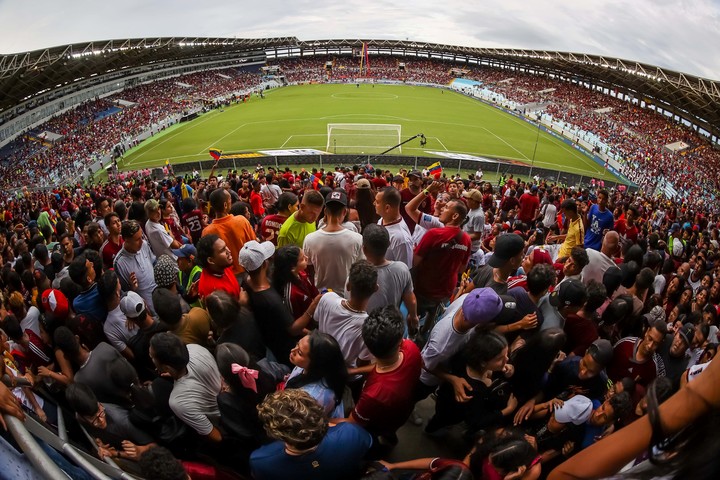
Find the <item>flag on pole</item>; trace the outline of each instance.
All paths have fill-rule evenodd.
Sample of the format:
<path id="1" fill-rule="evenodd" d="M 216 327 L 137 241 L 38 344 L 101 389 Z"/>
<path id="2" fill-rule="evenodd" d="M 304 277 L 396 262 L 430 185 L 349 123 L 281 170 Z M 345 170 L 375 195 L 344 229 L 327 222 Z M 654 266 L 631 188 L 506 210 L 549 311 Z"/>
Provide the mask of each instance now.
<path id="1" fill-rule="evenodd" d="M 210 156 L 216 161 L 218 161 L 220 159 L 222 152 L 221 150 L 214 148 L 212 149 L 210 149 L 209 152 Z"/>
<path id="2" fill-rule="evenodd" d="M 436 162 L 434 163 L 428 167 L 429 173 L 429 174 L 437 179 L 442 175 L 442 168 L 440 162 Z"/>

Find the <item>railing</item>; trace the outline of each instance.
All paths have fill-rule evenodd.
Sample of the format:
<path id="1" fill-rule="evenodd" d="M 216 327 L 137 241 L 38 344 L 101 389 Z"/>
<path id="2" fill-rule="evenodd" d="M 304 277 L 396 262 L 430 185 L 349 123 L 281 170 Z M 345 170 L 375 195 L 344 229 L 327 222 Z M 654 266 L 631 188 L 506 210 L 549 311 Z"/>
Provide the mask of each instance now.
<path id="1" fill-rule="evenodd" d="M 115 463 L 110 460 L 103 462 L 71 444 L 67 438 L 64 418 L 62 410 L 58 406 L 58 435 L 48 429 L 29 415 L 22 421 L 8 415 L 2 416 L 10 432 L 24 454 L 43 479 L 56 480 L 68 480 L 68 476 L 48 455 L 38 443 L 36 438 L 45 443 L 55 450 L 62 453 L 78 467 L 82 469 L 96 480 L 136 480 L 136 478 L 119 468 Z"/>
<path id="2" fill-rule="evenodd" d="M 35 439 L 25 427 L 22 421 L 9 415 L 3 415 L 3 419 L 18 445 L 31 463 L 37 470 L 41 474 L 44 479 L 55 480 L 67 480 L 68 476 L 58 467 L 42 449 Z"/>

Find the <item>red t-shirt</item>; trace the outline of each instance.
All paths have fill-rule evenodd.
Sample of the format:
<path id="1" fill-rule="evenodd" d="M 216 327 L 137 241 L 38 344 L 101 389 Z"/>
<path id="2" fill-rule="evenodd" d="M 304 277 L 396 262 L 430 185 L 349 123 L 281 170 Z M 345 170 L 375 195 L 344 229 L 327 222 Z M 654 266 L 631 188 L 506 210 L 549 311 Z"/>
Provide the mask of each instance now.
<path id="1" fill-rule="evenodd" d="M 192 239 L 193 243 L 197 243 L 201 236 L 203 228 L 202 223 L 202 213 L 200 209 L 196 209 L 192 211 L 183 215 L 182 220 L 183 224 L 187 226 L 190 232 Z"/>
<path id="2" fill-rule="evenodd" d="M 279 231 L 283 224 L 287 219 L 287 217 L 276 214 L 264 217 L 260 225 L 260 234 L 262 238 L 273 243 L 273 244 L 277 246 L 277 239 Z"/>
<path id="3" fill-rule="evenodd" d="M 442 299 L 450 297 L 458 281 L 458 275 L 461 269 L 467 265 L 471 251 L 471 240 L 467 233 L 461 231 L 459 227 L 447 227 L 428 230 L 415 250 L 414 254 L 423 258 L 416 268 L 414 279 L 416 293 L 424 297 L 435 299 Z"/>
<path id="4" fill-rule="evenodd" d="M 261 195 L 254 191 L 250 192 L 250 204 L 252 209 L 255 216 L 260 216 L 264 215 L 265 209 L 264 211 L 263 203 Z"/>
<path id="5" fill-rule="evenodd" d="M 238 299 L 240 296 L 240 286 L 233 272 L 232 266 L 225 269 L 223 276 L 218 276 L 211 273 L 206 269 L 203 269 L 200 276 L 198 287 L 198 296 L 203 299 L 212 293 L 217 290 L 222 290 L 226 292 L 234 298 Z"/>
<path id="6" fill-rule="evenodd" d="M 577 356 L 583 356 L 590 345 L 599 338 L 597 325 L 590 319 L 584 318 L 574 314 L 569 314 L 566 318 L 564 329 L 567 336 L 564 350 L 567 354 L 572 353 Z"/>
<path id="7" fill-rule="evenodd" d="M 422 365 L 420 350 L 410 339 L 403 339 L 400 350 L 404 356 L 399 368 L 386 373 L 379 373 L 376 368 L 369 373 L 358 402 L 351 414 L 355 422 L 362 426 L 371 433 L 376 435 L 393 433 L 407 421 L 414 407 L 415 401 L 412 393 L 419 378 Z"/>
<path id="8" fill-rule="evenodd" d="M 409 188 L 406 188 L 401 191 L 401 203 L 400 212 L 408 227 L 412 234 L 417 223 L 407 214 L 405 207 L 416 195 L 411 192 Z M 420 203 L 419 210 L 424 213 L 431 214 L 432 212 L 432 200 L 429 196 Z"/>
<path id="9" fill-rule="evenodd" d="M 290 286 L 289 297 L 292 314 L 295 319 L 299 318 L 307 310 L 314 299 L 319 293 L 319 291 L 311 281 L 306 272 L 302 271 L 298 272 L 299 280 L 291 283 Z"/>
<path id="10" fill-rule="evenodd" d="M 113 268 L 114 259 L 117 254 L 121 250 L 123 243 L 123 238 L 119 236 L 119 244 L 112 242 L 109 238 L 102 244 L 101 249 L 101 254 L 103 262 L 106 268 Z"/>
<path id="11" fill-rule="evenodd" d="M 638 229 L 636 225 L 634 225 L 628 228 L 627 223 L 625 219 L 620 219 L 615 222 L 614 228 L 618 233 L 618 234 L 626 236 L 626 238 L 636 243 L 638 235 Z"/>
<path id="12" fill-rule="evenodd" d="M 625 377 L 629 377 L 635 380 L 639 384 L 646 386 L 658 376 L 664 376 L 664 366 L 657 353 L 650 359 L 641 364 L 634 359 L 638 344 L 642 340 L 635 337 L 625 337 L 617 342 L 614 348 L 613 360 L 607 370 L 608 377 L 614 382 L 618 381 Z"/>
<path id="13" fill-rule="evenodd" d="M 518 215 L 518 219 L 524 223 L 528 223 L 534 220 L 533 215 L 534 211 L 539 208 L 539 199 L 537 195 L 533 195 L 529 193 L 525 193 L 519 198 L 520 209 Z"/>

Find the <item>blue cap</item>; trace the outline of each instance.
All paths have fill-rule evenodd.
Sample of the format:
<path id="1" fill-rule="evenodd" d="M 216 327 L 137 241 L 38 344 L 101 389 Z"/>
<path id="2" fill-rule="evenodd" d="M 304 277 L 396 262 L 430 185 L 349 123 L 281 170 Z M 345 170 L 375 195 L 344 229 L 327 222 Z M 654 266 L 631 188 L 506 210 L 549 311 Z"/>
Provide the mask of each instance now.
<path id="1" fill-rule="evenodd" d="M 172 252 L 176 257 L 181 258 L 186 258 L 190 256 L 197 256 L 197 252 L 195 247 L 191 244 L 186 244 L 177 249 L 173 249 Z"/>

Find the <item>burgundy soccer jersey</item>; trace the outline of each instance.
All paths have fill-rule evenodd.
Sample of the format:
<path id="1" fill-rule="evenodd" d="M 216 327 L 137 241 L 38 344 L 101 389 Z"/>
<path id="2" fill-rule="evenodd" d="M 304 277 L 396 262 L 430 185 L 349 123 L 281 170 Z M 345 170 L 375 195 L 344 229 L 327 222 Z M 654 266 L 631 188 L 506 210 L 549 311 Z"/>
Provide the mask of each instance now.
<path id="1" fill-rule="evenodd" d="M 202 213 L 200 209 L 196 209 L 192 211 L 183 215 L 182 220 L 183 224 L 187 226 L 190 232 L 192 239 L 193 243 L 196 243 L 200 238 L 202 234 L 203 227 L 202 226 Z"/>
<path id="2" fill-rule="evenodd" d="M 402 342 L 401 349 L 403 360 L 399 367 L 391 372 L 381 373 L 374 369 L 368 376 L 357 404 L 351 414 L 354 421 L 362 426 L 371 433 L 378 435 L 383 434 L 392 434 L 406 422 L 414 407 L 413 391 L 419 378 L 422 362 L 419 348 L 410 340 L 406 339 Z"/>

